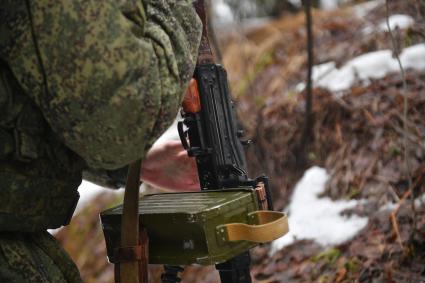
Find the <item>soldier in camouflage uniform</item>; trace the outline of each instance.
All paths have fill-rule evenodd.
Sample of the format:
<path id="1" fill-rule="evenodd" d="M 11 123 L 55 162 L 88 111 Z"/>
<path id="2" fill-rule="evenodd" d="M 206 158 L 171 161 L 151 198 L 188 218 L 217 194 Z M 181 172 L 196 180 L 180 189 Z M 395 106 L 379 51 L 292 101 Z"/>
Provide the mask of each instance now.
<path id="1" fill-rule="evenodd" d="M 200 35 L 200 22 L 189 0 L 3 0 L 0 5 L 0 239 L 0 282 L 81 282 L 77 267 L 46 230 L 68 224 L 79 197 L 77 189 L 82 179 L 82 171 L 89 170 L 98 176 L 116 176 L 116 169 L 124 167 L 132 161 L 145 156 L 152 143 L 172 121 L 178 110 L 183 94 L 194 68 Z M 115 180 L 104 178 L 110 184 Z"/>

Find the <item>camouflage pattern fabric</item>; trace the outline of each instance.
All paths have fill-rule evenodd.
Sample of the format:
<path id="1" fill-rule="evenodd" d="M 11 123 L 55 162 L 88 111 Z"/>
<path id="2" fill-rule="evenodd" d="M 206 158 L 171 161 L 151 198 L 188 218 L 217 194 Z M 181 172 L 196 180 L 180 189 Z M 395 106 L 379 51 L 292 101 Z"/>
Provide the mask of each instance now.
<path id="1" fill-rule="evenodd" d="M 6 0 L 1 3 L 0 16 L 3 20 L 0 24 L 0 54 L 5 70 L 11 70 L 4 80 L 0 108 L 10 110 L 6 117 L 0 121 L 0 127 L 4 134 L 0 141 L 9 144 L 11 149 L 1 158 L 0 181 L 0 198 L 10 201 L 10 206 L 0 210 L 0 230 L 34 231 L 41 229 L 57 227 L 60 218 L 66 223 L 65 214 L 74 208 L 76 197 L 76 189 L 81 181 L 81 172 L 85 166 L 96 169 L 115 169 L 120 168 L 143 156 L 157 138 L 172 122 L 177 112 L 185 89 L 194 69 L 200 36 L 200 22 L 189 1 L 146 0 L 142 2 L 134 0 L 108 0 L 104 1 L 88 0 L 60 0 L 20 1 Z M 40 219 L 36 219 L 42 210 L 55 204 L 55 208 Z M 58 207 L 62 207 L 55 219 L 47 219 Z M 34 209 L 26 209 L 21 206 L 30 199 Z"/>
<path id="2" fill-rule="evenodd" d="M 144 155 L 146 149 L 175 117 L 182 95 L 194 68 L 196 49 L 199 40 L 198 21 L 192 8 L 184 2 L 159 0 L 144 1 L 145 7 L 137 0 L 106 1 L 86 0 L 44 0 L 30 1 L 28 9 L 31 13 L 30 26 L 23 27 L 13 46 L 4 57 L 23 88 L 41 110 L 50 126 L 66 145 L 84 159 L 92 168 L 117 169 Z M 22 1 L 9 0 L 15 5 L 21 5 Z"/>
<path id="3" fill-rule="evenodd" d="M 0 230 L 0 282 L 79 282 L 78 271 L 67 274 L 67 270 L 76 270 L 66 254 L 58 251 L 59 247 L 45 236 L 40 236 L 43 230 L 67 224 L 78 200 L 78 189 L 83 170 L 101 171 L 118 169 L 144 156 L 155 140 L 173 121 L 194 68 L 201 33 L 199 20 L 189 0 L 21 0 L 5 0 L 0 3 L 0 108 Z"/>
<path id="4" fill-rule="evenodd" d="M 38 283 L 52 282 L 59 283 L 73 283 L 82 282 L 77 268 L 70 258 L 51 235 L 47 232 L 35 233 L 0 232 L 0 282 L 20 283 L 24 282 L 29 283 L 33 282 Z"/>

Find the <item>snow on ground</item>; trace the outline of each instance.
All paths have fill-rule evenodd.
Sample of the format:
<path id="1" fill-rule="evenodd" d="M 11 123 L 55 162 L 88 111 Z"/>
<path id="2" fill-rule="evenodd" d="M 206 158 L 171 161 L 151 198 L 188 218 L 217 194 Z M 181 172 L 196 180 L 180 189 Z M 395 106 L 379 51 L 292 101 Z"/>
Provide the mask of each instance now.
<path id="1" fill-rule="evenodd" d="M 348 1 L 346 0 L 320 0 L 319 2 L 320 8 L 327 10 L 329 10 L 336 9 L 339 5 L 344 3 Z M 289 0 L 290 3 L 297 7 L 301 7 L 302 5 L 302 1 L 300 0 Z"/>
<path id="2" fill-rule="evenodd" d="M 419 197 L 415 199 L 414 204 L 415 208 L 418 209 L 422 206 L 424 206 L 425 204 L 425 194 L 424 194 Z"/>
<path id="3" fill-rule="evenodd" d="M 385 5 L 385 0 L 371 0 L 373 1 L 369 1 L 362 3 L 358 4 L 354 6 L 353 5 L 353 10 L 357 17 L 362 18 L 363 18 L 369 14 L 372 10 L 380 6 Z"/>
<path id="4" fill-rule="evenodd" d="M 392 57 L 392 50 L 380 50 L 378 51 L 363 54 L 347 62 L 345 65 L 338 69 L 333 61 L 322 64 L 313 67 L 313 78 L 315 86 L 325 88 L 336 93 L 349 89 L 355 83 L 360 81 L 366 84 L 372 79 L 377 79 L 382 78 L 388 74 L 400 71 L 398 63 L 396 59 Z M 400 59 L 404 69 L 414 69 L 420 71 L 425 70 L 425 44 L 418 44 L 405 48 L 400 55 Z M 295 88 L 299 91 L 306 86 L 302 83 Z"/>
<path id="5" fill-rule="evenodd" d="M 397 29 L 407 29 L 413 25 L 415 21 L 414 20 L 411 16 L 407 15 L 399 14 L 394 14 L 396 15 L 391 15 L 388 20 L 391 31 L 393 31 Z M 377 31 L 384 32 L 388 32 L 388 26 L 386 20 L 382 20 L 377 26 L 375 25 L 370 25 L 365 27 L 362 31 L 363 35 L 368 35 L 372 33 Z"/>
<path id="6" fill-rule="evenodd" d="M 321 0 L 320 3 L 320 7 L 325 10 L 330 10 L 338 8 L 339 3 L 343 1 L 337 0 Z"/>
<path id="7" fill-rule="evenodd" d="M 344 242 L 356 235 L 359 231 L 365 227 L 368 222 L 368 218 L 352 215 L 347 217 L 340 215 L 342 211 L 353 208 L 358 205 L 360 201 L 356 200 L 347 201 L 343 200 L 334 201 L 327 197 L 320 198 L 317 196 L 324 191 L 326 183 L 329 177 L 325 169 L 318 167 L 312 167 L 305 172 L 303 177 L 297 184 L 293 193 L 290 204 L 288 208 L 289 226 L 289 230 L 288 234 L 273 242 L 271 248 L 271 254 L 296 241 L 304 239 L 312 240 L 324 246 L 336 245 Z"/>
<path id="8" fill-rule="evenodd" d="M 78 189 L 79 195 L 80 193 L 80 198 L 74 213 L 74 215 L 78 214 L 81 210 L 87 206 L 96 199 L 99 195 L 104 194 L 123 195 L 124 193 L 124 189 L 119 189 L 117 190 L 105 188 L 85 180 L 84 179 Z"/>
<path id="9" fill-rule="evenodd" d="M 124 189 L 119 189 L 117 190 L 105 188 L 85 180 L 83 180 L 78 189 L 80 196 L 78 203 L 73 215 L 74 216 L 80 212 L 83 209 L 89 205 L 101 194 L 120 195 L 124 195 Z M 56 233 L 64 227 L 54 229 L 49 229 L 48 232 L 54 235 Z"/>
<path id="10" fill-rule="evenodd" d="M 213 11 L 215 20 L 220 24 L 227 24 L 232 23 L 234 22 L 234 18 L 233 13 L 229 5 L 227 4 L 222 0 L 215 0 L 213 4 Z"/>
<path id="11" fill-rule="evenodd" d="M 389 21 L 389 25 L 391 30 L 395 30 L 397 28 L 402 29 L 406 29 L 410 27 L 414 24 L 414 20 L 411 16 L 407 15 L 397 14 L 395 15 L 391 15 L 388 20 Z M 388 28 L 386 20 L 383 20 L 379 25 L 379 30 L 383 31 L 388 32 Z"/>

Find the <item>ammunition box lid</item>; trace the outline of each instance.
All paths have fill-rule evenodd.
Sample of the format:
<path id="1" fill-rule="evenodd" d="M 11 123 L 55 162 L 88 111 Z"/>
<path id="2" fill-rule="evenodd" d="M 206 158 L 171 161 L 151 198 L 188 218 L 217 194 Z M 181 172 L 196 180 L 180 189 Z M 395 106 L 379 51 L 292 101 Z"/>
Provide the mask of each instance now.
<path id="1" fill-rule="evenodd" d="M 139 203 L 139 214 L 143 215 L 150 214 L 187 214 L 194 215 L 202 213 L 205 218 L 216 217 L 217 215 L 252 202 L 251 188 L 245 188 L 247 189 L 242 189 L 214 191 L 208 191 L 207 195 L 205 191 L 201 192 L 173 193 L 154 194 L 144 196 Z M 101 215 L 122 215 L 122 205 L 105 211 Z"/>

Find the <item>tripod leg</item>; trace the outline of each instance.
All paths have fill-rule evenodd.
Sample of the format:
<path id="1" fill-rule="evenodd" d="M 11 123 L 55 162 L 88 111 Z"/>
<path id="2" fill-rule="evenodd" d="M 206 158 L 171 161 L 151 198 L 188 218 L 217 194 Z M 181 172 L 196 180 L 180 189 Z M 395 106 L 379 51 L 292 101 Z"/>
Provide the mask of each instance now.
<path id="1" fill-rule="evenodd" d="M 251 283 L 250 268 L 251 259 L 250 256 L 249 251 L 246 252 L 231 259 L 223 263 L 215 265 L 217 270 L 218 270 L 220 274 L 220 278 L 222 283 Z"/>

